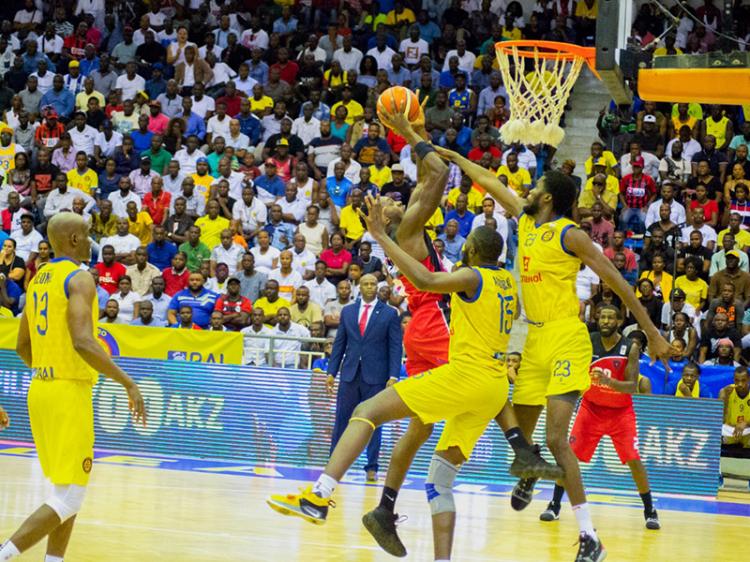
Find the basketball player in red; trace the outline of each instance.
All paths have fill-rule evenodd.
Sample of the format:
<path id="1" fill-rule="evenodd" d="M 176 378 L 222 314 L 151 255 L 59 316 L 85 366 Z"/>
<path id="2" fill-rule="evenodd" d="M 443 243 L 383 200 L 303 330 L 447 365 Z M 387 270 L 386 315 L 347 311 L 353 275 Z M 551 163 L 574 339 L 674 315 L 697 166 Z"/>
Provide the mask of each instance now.
<path id="1" fill-rule="evenodd" d="M 423 121 L 410 123 L 403 114 L 388 114 L 388 125 L 396 134 L 405 138 L 417 156 L 418 182 L 410 197 L 407 210 L 395 203 L 383 209 L 384 221 L 391 237 L 397 240 L 400 247 L 431 271 L 442 271 L 441 261 L 424 227 L 439 207 L 447 178 L 448 168 L 429 143 L 424 141 L 428 137 Z M 412 318 L 407 326 L 403 342 L 407 358 L 406 371 L 409 376 L 426 372 L 448 362 L 449 332 L 449 297 L 417 290 L 407 279 L 402 277 Z M 397 534 L 395 524 L 398 517 L 394 512 L 396 497 L 416 453 L 431 435 L 434 426 L 422 424 L 417 418 L 412 418 L 406 431 L 394 446 L 379 506 L 363 516 L 363 523 L 381 547 L 393 556 L 406 557 L 406 549 Z M 545 461 L 538 453 L 538 448 L 529 444 L 519 429 L 510 402 L 496 418 L 516 455 L 511 468 L 511 474 L 536 474 L 538 478 L 555 479 L 562 476 L 562 469 Z"/>
<path id="2" fill-rule="evenodd" d="M 593 352 L 590 370 L 592 385 L 583 396 L 570 436 L 570 445 L 579 461 L 589 463 L 602 437 L 609 436 L 622 463 L 628 465 L 644 505 L 646 528 L 654 530 L 661 529 L 658 515 L 653 505 L 647 472 L 639 456 L 636 418 L 631 395 L 638 392 L 640 346 L 636 339 L 628 340 L 618 332 L 623 319 L 620 308 L 610 305 L 601 308 L 598 323 L 598 332 L 591 334 Z M 558 521 L 564 488 L 556 483 L 552 500 L 539 518 L 543 521 Z"/>

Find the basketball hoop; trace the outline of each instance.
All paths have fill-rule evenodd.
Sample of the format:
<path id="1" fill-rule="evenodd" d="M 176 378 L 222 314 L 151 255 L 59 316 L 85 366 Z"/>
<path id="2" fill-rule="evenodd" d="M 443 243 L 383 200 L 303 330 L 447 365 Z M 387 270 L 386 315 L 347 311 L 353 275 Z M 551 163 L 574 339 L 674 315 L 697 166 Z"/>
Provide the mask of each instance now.
<path id="1" fill-rule="evenodd" d="M 565 132 L 559 125 L 569 95 L 585 62 L 598 78 L 595 66 L 596 49 L 562 42 L 529 40 L 499 42 L 495 44 L 499 66 L 510 102 L 510 119 L 499 129 L 503 140 L 507 144 L 518 142 L 526 144 L 546 144 L 556 147 L 562 142 Z"/>

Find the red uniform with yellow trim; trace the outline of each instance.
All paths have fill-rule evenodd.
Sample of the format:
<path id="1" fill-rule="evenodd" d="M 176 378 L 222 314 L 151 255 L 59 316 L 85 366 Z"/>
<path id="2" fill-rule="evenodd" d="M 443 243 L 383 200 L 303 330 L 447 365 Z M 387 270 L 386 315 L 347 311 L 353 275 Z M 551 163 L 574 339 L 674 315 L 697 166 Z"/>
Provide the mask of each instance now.
<path id="1" fill-rule="evenodd" d="M 403 343 L 407 359 L 405 367 L 408 376 L 412 376 L 435 368 L 448 362 L 450 337 L 449 328 L 449 296 L 421 291 L 415 288 L 406 277 L 401 277 L 408 299 L 408 304 L 412 319 L 407 326 L 404 334 Z M 425 243 L 428 249 L 428 256 L 420 262 L 431 272 L 443 271 L 442 263 L 429 237 L 425 234 Z"/>
<path id="2" fill-rule="evenodd" d="M 622 463 L 639 459 L 636 418 L 631 395 L 623 393 L 597 383 L 596 379 L 592 379 L 592 385 L 583 397 L 570 436 L 571 448 L 578 459 L 583 462 L 590 461 L 602 437 L 609 436 Z M 600 368 L 606 375 L 615 380 L 625 381 L 629 353 L 633 344 L 623 337 L 609 352 L 604 347 L 599 333 L 594 333 L 591 337 L 593 348 L 593 361 L 591 365 L 591 372 Z"/>

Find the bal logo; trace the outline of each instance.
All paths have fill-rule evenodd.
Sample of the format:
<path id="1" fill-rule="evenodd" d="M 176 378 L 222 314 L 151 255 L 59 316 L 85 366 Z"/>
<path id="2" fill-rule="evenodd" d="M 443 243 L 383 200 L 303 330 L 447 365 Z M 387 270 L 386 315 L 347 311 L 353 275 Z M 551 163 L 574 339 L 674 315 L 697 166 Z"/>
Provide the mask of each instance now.
<path id="1" fill-rule="evenodd" d="M 543 233 L 541 237 L 542 241 L 547 242 L 553 239 L 555 234 L 553 230 L 548 230 Z"/>

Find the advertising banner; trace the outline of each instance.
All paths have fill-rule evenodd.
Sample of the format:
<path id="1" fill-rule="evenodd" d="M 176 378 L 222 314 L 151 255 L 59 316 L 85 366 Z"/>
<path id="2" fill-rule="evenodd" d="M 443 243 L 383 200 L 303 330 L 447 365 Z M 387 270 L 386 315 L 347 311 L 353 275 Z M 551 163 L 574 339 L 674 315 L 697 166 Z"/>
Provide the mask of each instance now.
<path id="1" fill-rule="evenodd" d="M 326 394 L 324 373 L 205 363 L 119 358 L 117 362 L 139 382 L 149 409 L 148 428 L 134 426 L 127 411 L 127 394 L 117 384 L 102 378 L 93 390 L 97 448 L 126 452 L 229 460 L 254 465 L 322 466 L 328 458 L 336 398 Z M 722 403 L 712 399 L 681 399 L 668 396 L 634 396 L 639 432 L 639 449 L 649 473 L 653 491 L 715 496 L 718 488 L 722 413 Z M 31 375 L 12 351 L 0 350 L 0 400 L 14 421 L 1 437 L 8 440 L 31 441 L 25 398 Z M 493 421 L 477 445 L 471 459 L 462 468 L 460 478 L 468 482 L 511 483 L 508 471 L 512 453 L 505 439 Z M 581 465 L 587 487 L 635 490 L 629 469 L 619 461 L 609 439 L 605 438 L 591 463 Z M 392 446 L 407 427 L 406 420 L 384 426 L 381 466 L 386 467 Z M 418 452 L 411 474 L 424 475 L 441 430 L 439 423 L 429 442 Z M 543 443 L 543 418 L 535 435 L 536 442 Z M 358 460 L 352 471 L 365 465 Z"/>

